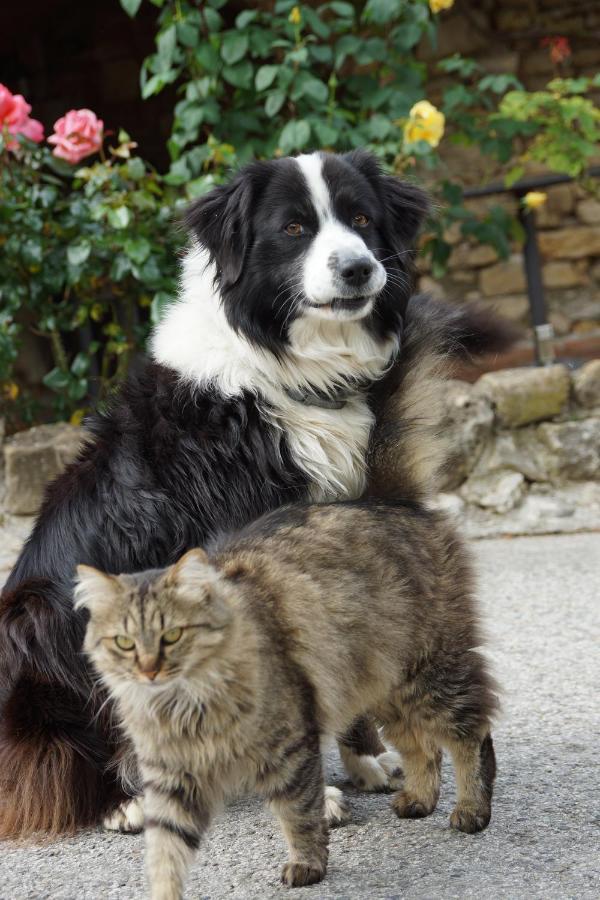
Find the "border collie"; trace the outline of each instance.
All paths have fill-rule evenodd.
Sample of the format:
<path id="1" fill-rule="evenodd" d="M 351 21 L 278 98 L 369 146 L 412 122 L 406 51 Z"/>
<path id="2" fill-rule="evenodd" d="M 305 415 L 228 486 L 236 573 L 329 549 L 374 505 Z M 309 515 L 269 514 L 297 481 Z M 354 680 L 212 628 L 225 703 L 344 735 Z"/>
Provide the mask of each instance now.
<path id="1" fill-rule="evenodd" d="M 358 498 L 367 482 L 367 452 L 377 406 L 376 393 L 402 357 L 402 340 L 412 279 L 411 246 L 428 203 L 418 188 L 381 173 L 372 156 L 358 152 L 343 156 L 316 154 L 252 164 L 194 204 L 186 215 L 193 242 L 183 264 L 181 292 L 152 336 L 150 359 L 131 375 L 108 409 L 89 422 L 92 437 L 74 464 L 50 486 L 33 531 L 10 576 L 0 602 L 0 836 L 66 832 L 94 822 L 124 799 L 117 765 L 124 749 L 105 697 L 94 681 L 81 653 L 85 619 L 71 606 L 75 565 L 82 563 L 115 573 L 172 565 L 184 552 L 290 501 Z M 375 788 L 387 784 L 387 774 L 370 754 L 384 750 L 364 722 L 343 740 L 349 774 Z M 425 301 L 415 319 L 426 334 L 429 311 L 439 326 L 441 314 Z M 469 331 L 450 316 L 449 340 Z"/>

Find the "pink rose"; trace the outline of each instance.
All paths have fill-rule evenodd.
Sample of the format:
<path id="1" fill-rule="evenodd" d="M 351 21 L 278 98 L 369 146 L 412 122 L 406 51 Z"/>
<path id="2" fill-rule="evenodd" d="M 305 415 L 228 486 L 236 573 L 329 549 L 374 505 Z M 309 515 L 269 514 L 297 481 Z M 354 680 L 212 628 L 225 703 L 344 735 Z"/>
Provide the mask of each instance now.
<path id="1" fill-rule="evenodd" d="M 31 106 L 27 103 L 22 95 L 13 95 L 7 87 L 0 83 L 0 131 L 6 131 L 12 135 L 20 134 L 37 143 L 41 142 L 44 136 L 42 123 L 29 117 Z M 8 149 L 13 150 L 17 149 L 19 145 L 15 139 L 7 142 Z"/>
<path id="2" fill-rule="evenodd" d="M 103 129 L 103 121 L 98 119 L 92 111 L 87 109 L 69 111 L 54 124 L 54 132 L 48 139 L 48 143 L 55 144 L 53 155 L 66 160 L 71 163 L 77 163 L 86 157 L 98 151 L 102 145 Z"/>

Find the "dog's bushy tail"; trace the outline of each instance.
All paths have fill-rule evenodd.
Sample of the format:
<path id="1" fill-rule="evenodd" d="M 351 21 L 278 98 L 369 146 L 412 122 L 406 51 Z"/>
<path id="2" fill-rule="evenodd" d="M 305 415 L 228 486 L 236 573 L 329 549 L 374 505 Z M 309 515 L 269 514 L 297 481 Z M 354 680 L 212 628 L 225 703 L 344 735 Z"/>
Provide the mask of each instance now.
<path id="1" fill-rule="evenodd" d="M 376 420 L 370 455 L 369 495 L 400 500 L 424 500 L 438 488 L 442 471 L 448 457 L 448 443 L 443 431 L 445 393 L 444 384 L 451 376 L 453 363 L 474 361 L 481 356 L 499 353 L 512 345 L 520 334 L 514 326 L 475 304 L 455 306 L 418 294 L 409 301 L 405 320 L 404 336 L 398 361 L 378 386 L 373 398 Z"/>
<path id="2" fill-rule="evenodd" d="M 72 832 L 97 821 L 114 793 L 114 778 L 105 772 L 112 752 L 109 718 L 98 714 L 102 699 L 94 686 L 81 651 L 84 623 L 79 615 L 73 612 L 71 600 L 47 579 L 29 579 L 0 597 L 0 838 L 45 838 Z"/>

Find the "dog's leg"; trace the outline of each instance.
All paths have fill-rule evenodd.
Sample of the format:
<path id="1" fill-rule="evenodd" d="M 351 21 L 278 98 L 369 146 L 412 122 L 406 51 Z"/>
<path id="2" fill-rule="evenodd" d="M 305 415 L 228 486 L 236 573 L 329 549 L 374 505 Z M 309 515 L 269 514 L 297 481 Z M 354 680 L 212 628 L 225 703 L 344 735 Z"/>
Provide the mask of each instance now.
<path id="1" fill-rule="evenodd" d="M 402 778 L 402 760 L 396 752 L 388 751 L 380 739 L 378 730 L 372 718 L 368 716 L 362 716 L 356 720 L 348 731 L 338 741 L 341 759 L 348 774 L 354 785 L 364 791 L 385 792 L 396 790 L 400 785 Z"/>
<path id="2" fill-rule="evenodd" d="M 135 834 L 140 833 L 143 829 L 144 822 L 143 801 L 142 795 L 124 801 L 113 811 L 103 819 L 102 825 L 105 830 L 123 833 L 130 833 Z"/>

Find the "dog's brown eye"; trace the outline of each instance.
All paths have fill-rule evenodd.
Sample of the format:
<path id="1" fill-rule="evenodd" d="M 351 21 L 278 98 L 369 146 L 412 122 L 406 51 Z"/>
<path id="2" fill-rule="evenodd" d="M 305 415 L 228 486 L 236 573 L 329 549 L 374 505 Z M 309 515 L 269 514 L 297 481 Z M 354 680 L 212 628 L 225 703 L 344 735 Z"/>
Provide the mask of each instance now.
<path id="1" fill-rule="evenodd" d="M 369 219 L 366 215 L 362 214 L 358 214 L 353 217 L 353 224 L 359 227 L 366 227 L 369 223 Z"/>
<path id="2" fill-rule="evenodd" d="M 293 222 L 288 224 L 285 228 L 286 234 L 293 236 L 299 236 L 304 233 L 304 229 L 301 223 Z"/>

